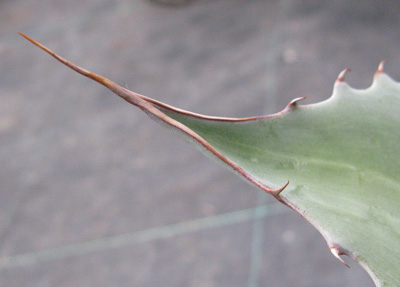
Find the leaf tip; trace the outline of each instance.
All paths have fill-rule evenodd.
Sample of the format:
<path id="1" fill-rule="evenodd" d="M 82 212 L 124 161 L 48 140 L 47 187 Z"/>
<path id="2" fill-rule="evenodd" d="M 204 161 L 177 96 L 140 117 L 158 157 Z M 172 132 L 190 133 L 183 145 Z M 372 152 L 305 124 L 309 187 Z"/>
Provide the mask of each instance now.
<path id="1" fill-rule="evenodd" d="M 335 257 L 342 263 L 349 268 L 351 267 L 339 256 L 344 254 L 338 247 L 334 246 L 329 246 L 330 250 Z"/>
<path id="2" fill-rule="evenodd" d="M 29 37 L 21 32 L 18 32 L 19 35 L 23 37 L 30 42 L 46 51 L 48 51 L 48 49 L 41 44 Z"/>

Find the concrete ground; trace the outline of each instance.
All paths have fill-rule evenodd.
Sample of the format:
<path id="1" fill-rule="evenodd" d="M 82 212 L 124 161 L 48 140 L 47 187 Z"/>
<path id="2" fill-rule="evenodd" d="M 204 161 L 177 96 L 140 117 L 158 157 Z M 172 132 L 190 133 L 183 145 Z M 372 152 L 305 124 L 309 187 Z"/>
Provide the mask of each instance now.
<path id="1" fill-rule="evenodd" d="M 237 117 L 279 112 L 293 98 L 306 95 L 308 104 L 328 98 L 338 73 L 347 66 L 354 70 L 347 77 L 349 83 L 358 88 L 367 87 L 380 60 L 387 59 L 386 70 L 396 79 L 400 79 L 399 59 L 400 35 L 400 3 L 395 1 L 324 1 L 198 0 L 181 7 L 170 7 L 143 0 L 98 1 L 1 0 L 0 8 L 0 286 L 187 286 L 191 287 L 332 286 L 373 286 L 372 281 L 362 268 L 347 258 L 352 268 L 348 269 L 333 257 L 319 233 L 300 217 L 206 158 L 190 146 L 149 120 L 142 112 L 122 101 L 107 90 L 67 69 L 18 35 L 18 31 L 26 33 L 75 63 L 107 77 L 135 91 L 181 108 L 205 114 Z"/>

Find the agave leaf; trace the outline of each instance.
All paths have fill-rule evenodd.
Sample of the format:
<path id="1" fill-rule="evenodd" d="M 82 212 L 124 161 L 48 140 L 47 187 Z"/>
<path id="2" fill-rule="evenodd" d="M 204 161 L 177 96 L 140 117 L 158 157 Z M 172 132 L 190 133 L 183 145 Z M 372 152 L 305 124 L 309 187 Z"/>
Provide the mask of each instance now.
<path id="1" fill-rule="evenodd" d="M 205 116 L 181 110 L 128 90 L 105 78 L 81 68 L 62 58 L 35 41 L 20 34 L 75 71 L 100 83 L 125 100 L 141 109 L 152 118 L 182 135 L 203 152 L 226 166 L 254 185 L 271 194 L 278 200 L 297 212 L 315 226 L 326 240 L 333 254 L 346 265 L 339 255 L 348 255 L 362 265 L 371 276 L 377 286 L 400 286 L 399 268 L 400 264 L 400 168 L 399 151 L 400 135 L 400 85 L 383 72 L 383 62 L 378 69 L 372 85 L 364 90 L 354 90 L 344 82 L 344 70 L 335 83 L 332 97 L 325 101 L 311 105 L 299 105 L 296 98 L 282 112 L 272 115 L 247 118 L 225 118 Z"/>

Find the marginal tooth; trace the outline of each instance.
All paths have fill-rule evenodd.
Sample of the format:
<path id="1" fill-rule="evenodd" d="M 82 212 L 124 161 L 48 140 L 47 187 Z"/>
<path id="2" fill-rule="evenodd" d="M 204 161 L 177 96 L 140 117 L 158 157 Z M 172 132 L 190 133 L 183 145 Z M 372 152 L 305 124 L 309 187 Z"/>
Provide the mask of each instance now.
<path id="1" fill-rule="evenodd" d="M 306 98 L 306 96 L 302 96 L 304 97 L 299 97 L 294 99 L 288 104 L 286 108 L 287 108 L 287 109 L 296 107 L 298 102 L 301 100 L 307 99 Z"/>
<path id="2" fill-rule="evenodd" d="M 280 198 L 280 194 L 289 184 L 289 180 L 285 185 L 280 188 L 276 189 L 272 189 L 268 190 L 268 193 L 272 194 L 275 198 L 279 199 Z"/>
<path id="3" fill-rule="evenodd" d="M 342 263 L 349 268 L 351 267 L 339 256 L 343 254 L 337 247 L 330 247 L 330 249 L 333 255 Z"/>
<path id="4" fill-rule="evenodd" d="M 339 75 L 336 81 L 337 82 L 345 82 L 345 75 L 346 73 L 351 71 L 351 69 L 347 68 L 343 70 Z"/>
<path id="5" fill-rule="evenodd" d="M 377 71 L 382 72 L 384 72 L 384 65 L 386 61 L 385 59 L 380 62 L 380 63 Z"/>
<path id="6" fill-rule="evenodd" d="M 382 60 L 379 65 L 378 68 L 375 73 L 375 77 L 379 74 L 384 73 L 384 65 L 386 61 L 387 60 Z"/>

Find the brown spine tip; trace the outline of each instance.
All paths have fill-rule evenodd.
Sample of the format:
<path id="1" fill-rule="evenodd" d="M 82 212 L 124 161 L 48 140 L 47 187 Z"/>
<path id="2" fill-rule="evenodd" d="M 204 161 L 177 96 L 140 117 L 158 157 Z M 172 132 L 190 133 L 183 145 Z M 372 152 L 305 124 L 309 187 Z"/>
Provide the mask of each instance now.
<path id="1" fill-rule="evenodd" d="M 377 76 L 379 74 L 384 73 L 384 65 L 386 61 L 385 59 L 381 61 L 379 65 L 377 71 L 376 69 L 375 76 Z"/>
<path id="2" fill-rule="evenodd" d="M 55 54 L 52 51 L 43 45 L 29 37 L 24 34 L 20 32 L 17 33 L 35 45 L 42 49 L 48 53 L 52 55 Z"/>
<path id="3" fill-rule="evenodd" d="M 291 101 L 287 106 L 286 109 L 291 109 L 297 107 L 298 104 L 297 103 L 301 100 L 307 99 L 306 98 L 306 96 L 304 96 L 302 97 L 296 98 Z"/>
<path id="4" fill-rule="evenodd" d="M 345 82 L 345 75 L 346 73 L 351 71 L 351 69 L 347 68 L 343 70 L 339 75 L 336 81 L 337 82 Z"/>
<path id="5" fill-rule="evenodd" d="M 329 247 L 333 255 L 342 263 L 349 268 L 351 267 L 339 256 L 344 254 L 339 248 L 335 247 Z"/>

